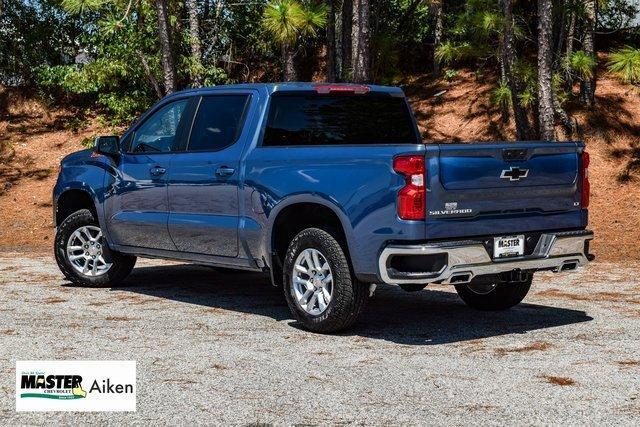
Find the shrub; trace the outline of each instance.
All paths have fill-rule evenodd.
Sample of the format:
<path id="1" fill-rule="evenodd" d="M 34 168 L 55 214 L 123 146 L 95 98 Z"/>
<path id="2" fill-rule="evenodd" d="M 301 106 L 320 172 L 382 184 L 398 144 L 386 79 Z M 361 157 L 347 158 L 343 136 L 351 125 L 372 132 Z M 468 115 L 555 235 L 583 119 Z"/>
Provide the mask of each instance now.
<path id="1" fill-rule="evenodd" d="M 629 46 L 627 46 L 614 52 L 610 56 L 608 62 L 608 69 L 622 79 L 626 83 L 637 85 L 640 84 L 640 50 Z"/>

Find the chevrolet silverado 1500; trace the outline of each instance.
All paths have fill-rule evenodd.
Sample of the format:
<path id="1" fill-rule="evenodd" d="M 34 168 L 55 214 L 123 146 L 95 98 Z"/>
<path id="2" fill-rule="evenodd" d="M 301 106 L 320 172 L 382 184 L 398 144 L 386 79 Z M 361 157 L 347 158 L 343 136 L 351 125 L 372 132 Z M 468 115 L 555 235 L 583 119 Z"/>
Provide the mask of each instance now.
<path id="1" fill-rule="evenodd" d="M 310 330 L 328 332 L 351 326 L 362 310 L 374 284 L 387 283 L 415 292 L 430 283 L 452 284 L 466 304 L 482 310 L 503 310 L 519 303 L 529 291 L 535 271 L 570 271 L 592 260 L 588 245 L 594 234 L 587 230 L 589 194 L 588 155 L 582 142 L 509 142 L 454 144 L 424 144 L 402 89 L 381 86 L 288 83 L 231 85 L 177 92 L 159 101 L 121 136 L 97 137 L 94 149 L 74 153 L 64 158 L 54 191 L 55 255 L 62 272 L 74 284 L 86 286 L 111 286 L 124 279 L 134 266 L 136 257 L 168 258 L 233 269 L 268 272 L 274 285 L 282 287 L 293 316 Z"/>

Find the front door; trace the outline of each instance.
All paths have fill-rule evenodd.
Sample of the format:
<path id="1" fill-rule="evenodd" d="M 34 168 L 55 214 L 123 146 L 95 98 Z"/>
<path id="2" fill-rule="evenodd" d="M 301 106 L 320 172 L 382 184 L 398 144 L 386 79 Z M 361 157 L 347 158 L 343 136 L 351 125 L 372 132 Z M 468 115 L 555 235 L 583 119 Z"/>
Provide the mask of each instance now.
<path id="1" fill-rule="evenodd" d="M 200 100 L 190 134 L 184 150 L 174 155 L 168 180 L 169 207 L 170 211 L 168 225 L 170 235 L 179 251 L 229 257 L 238 257 L 239 202 L 238 187 L 240 172 L 240 159 L 248 134 L 243 131 L 243 124 L 250 108 L 251 100 L 250 93 L 236 93 L 205 95 Z"/>
<path id="2" fill-rule="evenodd" d="M 189 99 L 185 98 L 166 104 L 150 115 L 126 138 L 113 186 L 106 207 L 108 230 L 115 244 L 145 248 L 176 250 L 170 237 L 167 228 L 168 213 L 167 179 L 171 165 L 171 155 L 178 143 Z"/>

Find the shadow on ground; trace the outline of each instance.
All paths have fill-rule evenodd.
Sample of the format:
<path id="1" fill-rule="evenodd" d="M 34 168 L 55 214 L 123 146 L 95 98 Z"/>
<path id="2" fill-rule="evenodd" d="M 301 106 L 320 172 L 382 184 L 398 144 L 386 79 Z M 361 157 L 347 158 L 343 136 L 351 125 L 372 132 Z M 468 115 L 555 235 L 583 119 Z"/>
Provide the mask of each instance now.
<path id="1" fill-rule="evenodd" d="M 408 345 L 433 345 L 460 342 L 509 334 L 522 334 L 533 330 L 549 328 L 594 320 L 583 311 L 533 304 L 522 304 L 510 310 L 501 312 L 480 312 L 466 307 L 453 292 L 430 290 L 408 293 L 394 286 L 380 286 L 366 308 L 364 313 L 354 327 L 339 335 L 368 337 Z M 234 311 L 269 317 L 279 321 L 292 318 L 280 290 L 271 286 L 266 275 L 251 273 L 221 272 L 208 267 L 189 265 L 138 267 L 118 289 L 135 293 L 178 301 L 183 303 Z M 290 326 L 298 328 L 298 323 L 291 319 Z"/>

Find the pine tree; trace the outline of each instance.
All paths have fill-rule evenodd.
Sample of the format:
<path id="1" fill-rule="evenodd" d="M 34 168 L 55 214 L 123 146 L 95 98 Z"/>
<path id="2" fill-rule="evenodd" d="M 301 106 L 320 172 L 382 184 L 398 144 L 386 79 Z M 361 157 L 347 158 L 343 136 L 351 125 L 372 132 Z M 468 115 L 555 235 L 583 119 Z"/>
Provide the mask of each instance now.
<path id="1" fill-rule="evenodd" d="M 164 75 L 165 94 L 169 94 L 175 92 L 177 88 L 176 83 L 176 76 L 172 49 L 171 46 L 170 36 L 167 13 L 167 7 L 166 0 L 155 0 L 155 6 L 157 14 L 158 24 L 158 36 L 160 41 L 162 56 L 162 64 Z"/>
<path id="2" fill-rule="evenodd" d="M 370 77 L 371 60 L 370 45 L 370 5 L 369 0 L 353 0 L 353 14 L 352 37 L 353 71 L 353 81 L 359 83 L 370 82 Z"/>
<path id="3" fill-rule="evenodd" d="M 540 134 L 540 139 L 549 141 L 555 139 L 552 78 L 552 68 L 553 64 L 552 51 L 552 31 L 553 27 L 552 14 L 553 5 L 551 0 L 538 0 L 538 105 L 538 115 Z"/>

